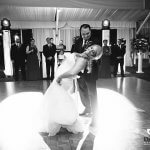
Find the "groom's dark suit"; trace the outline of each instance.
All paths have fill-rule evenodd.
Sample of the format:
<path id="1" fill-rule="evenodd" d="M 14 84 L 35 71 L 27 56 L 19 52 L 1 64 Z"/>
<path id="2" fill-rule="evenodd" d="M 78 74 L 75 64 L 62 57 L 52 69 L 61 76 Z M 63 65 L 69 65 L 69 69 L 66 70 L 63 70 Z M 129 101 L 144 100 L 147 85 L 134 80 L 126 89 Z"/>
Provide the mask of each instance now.
<path id="1" fill-rule="evenodd" d="M 79 91 L 81 99 L 82 102 L 85 107 L 86 112 L 90 112 L 89 113 L 92 111 L 94 112 L 97 105 L 97 96 L 96 85 L 96 81 L 98 78 L 98 65 L 97 61 L 93 61 L 92 64 L 92 69 L 91 73 L 87 73 L 87 72 L 86 68 L 82 74 L 80 71 L 79 76 L 80 74 L 80 78 L 78 79 Z M 85 49 L 83 45 L 83 40 L 84 39 L 80 38 L 75 42 L 74 48 L 74 52 L 81 53 L 85 51 Z M 99 41 L 97 39 L 90 37 L 91 38 L 87 41 L 91 41 L 89 42 L 93 44 L 98 44 L 99 46 Z"/>

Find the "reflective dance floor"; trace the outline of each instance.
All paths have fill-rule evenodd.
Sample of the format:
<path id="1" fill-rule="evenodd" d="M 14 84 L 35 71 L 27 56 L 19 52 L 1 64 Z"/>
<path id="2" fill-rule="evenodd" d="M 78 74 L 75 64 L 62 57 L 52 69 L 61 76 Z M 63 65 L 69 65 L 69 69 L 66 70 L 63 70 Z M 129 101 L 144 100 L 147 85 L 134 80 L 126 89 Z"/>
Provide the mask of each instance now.
<path id="1" fill-rule="evenodd" d="M 132 105 L 136 107 L 138 111 L 143 123 L 142 125 L 143 129 L 150 129 L 150 82 L 138 78 L 132 77 L 123 77 L 125 78 L 117 77 L 119 78 L 103 79 L 99 79 L 97 82 L 97 86 L 99 98 L 100 98 L 102 93 L 100 92 L 105 89 L 110 89 L 107 91 L 114 91 L 126 97 Z M 2 101 L 7 97 L 13 94 L 21 92 L 32 92 L 30 91 L 40 92 L 44 93 L 50 84 L 50 81 L 45 80 L 42 80 L 38 81 L 29 81 L 7 82 L 0 82 L 0 101 Z M 83 133 L 76 134 L 72 134 L 68 132 L 64 129 L 62 129 L 57 135 L 53 137 L 49 137 L 46 135 L 42 135 L 45 141 L 49 146 L 52 150 L 76 150 L 79 145 L 79 144 L 83 137 Z M 89 134 L 81 147 L 81 150 L 92 150 L 93 145 L 94 135 L 90 134 Z M 150 149 L 150 142 L 150 138 L 145 138 L 147 134 L 143 132 L 143 136 L 141 140 L 141 145 L 136 149 L 139 150 L 146 150 Z M 90 118 L 86 117 L 83 117 L 83 120 L 88 123 Z M 109 107 L 108 108 L 108 113 L 111 113 Z M 109 143 L 109 134 L 108 136 L 108 145 Z M 110 129 L 111 127 L 111 120 L 110 122 Z M 145 140 L 149 140 L 149 142 L 145 141 Z M 110 99 L 111 99 L 111 95 L 110 94 Z M 103 90 L 99 90 L 99 89 L 103 89 Z M 105 148 L 101 149 L 105 150 Z M 112 99 L 113 101 L 113 96 Z"/>

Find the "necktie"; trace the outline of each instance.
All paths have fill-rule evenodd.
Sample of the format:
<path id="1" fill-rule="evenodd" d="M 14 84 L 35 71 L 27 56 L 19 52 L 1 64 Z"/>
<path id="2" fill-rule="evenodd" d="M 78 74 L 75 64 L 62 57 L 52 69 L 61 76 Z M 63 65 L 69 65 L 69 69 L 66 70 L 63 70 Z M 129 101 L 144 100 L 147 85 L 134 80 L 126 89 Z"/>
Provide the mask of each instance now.
<path id="1" fill-rule="evenodd" d="M 82 47 L 85 48 L 87 47 L 88 43 L 88 41 L 87 40 L 83 40 L 83 42 Z"/>

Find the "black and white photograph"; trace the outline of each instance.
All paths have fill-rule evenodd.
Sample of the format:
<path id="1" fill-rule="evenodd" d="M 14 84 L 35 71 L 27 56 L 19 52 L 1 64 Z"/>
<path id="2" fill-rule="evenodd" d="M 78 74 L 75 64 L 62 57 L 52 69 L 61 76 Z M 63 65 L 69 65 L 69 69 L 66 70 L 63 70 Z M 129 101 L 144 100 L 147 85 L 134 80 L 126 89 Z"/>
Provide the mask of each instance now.
<path id="1" fill-rule="evenodd" d="M 150 0 L 144 0 L 60 0 L 1 0 L 0 3 L 0 103 L 0 150 L 150 150 Z"/>

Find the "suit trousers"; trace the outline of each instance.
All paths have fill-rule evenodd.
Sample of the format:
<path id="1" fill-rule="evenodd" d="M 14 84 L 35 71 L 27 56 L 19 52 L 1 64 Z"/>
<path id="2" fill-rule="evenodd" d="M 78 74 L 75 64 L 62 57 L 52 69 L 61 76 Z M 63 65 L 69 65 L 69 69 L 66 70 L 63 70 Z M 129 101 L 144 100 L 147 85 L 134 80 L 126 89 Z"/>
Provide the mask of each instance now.
<path id="1" fill-rule="evenodd" d="M 118 66 L 120 63 L 121 75 L 124 76 L 124 68 L 123 70 L 124 63 L 124 59 L 116 59 L 114 65 L 114 76 L 116 76 L 118 71 Z"/>
<path id="2" fill-rule="evenodd" d="M 26 78 L 25 66 L 25 62 L 14 62 L 14 69 L 15 69 L 14 73 L 16 73 L 14 75 L 16 82 L 19 78 L 19 69 L 21 69 L 21 72 L 23 80 L 27 79 Z"/>
<path id="3" fill-rule="evenodd" d="M 78 78 L 77 82 L 78 80 L 79 92 L 81 99 L 82 102 L 85 107 L 85 110 L 88 112 L 93 112 L 93 114 L 95 114 L 97 110 L 97 95 L 96 84 L 96 80 L 94 79 L 90 80 L 83 75 L 83 76 L 81 75 L 79 79 Z"/>
<path id="4" fill-rule="evenodd" d="M 55 60 L 53 59 L 51 60 L 46 60 L 46 66 L 47 78 L 50 78 L 50 74 L 51 76 L 52 81 L 54 78 L 54 66 Z M 51 70 L 51 74 L 50 72 Z"/>

